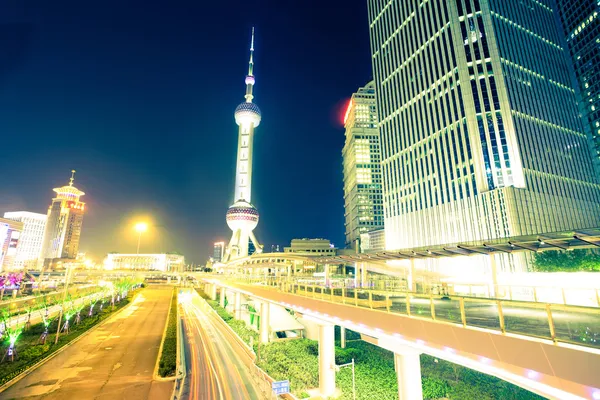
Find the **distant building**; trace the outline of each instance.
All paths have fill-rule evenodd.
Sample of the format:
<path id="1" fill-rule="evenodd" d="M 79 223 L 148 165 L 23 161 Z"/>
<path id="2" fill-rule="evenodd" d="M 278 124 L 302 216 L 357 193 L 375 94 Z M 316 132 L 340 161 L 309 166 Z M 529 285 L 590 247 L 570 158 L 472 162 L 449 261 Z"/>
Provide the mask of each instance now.
<path id="1" fill-rule="evenodd" d="M 3 271 L 12 269 L 15 257 L 17 253 L 17 249 L 24 223 L 15 221 L 11 219 L 0 218 L 0 272 Z"/>
<path id="2" fill-rule="evenodd" d="M 280 246 L 278 245 L 273 244 L 272 246 L 271 244 L 270 252 L 273 253 L 277 252 L 281 252 Z"/>
<path id="3" fill-rule="evenodd" d="M 353 94 L 347 109 L 344 120 L 345 130 L 345 143 L 342 153 L 343 161 L 346 248 L 359 249 L 360 234 L 383 227 L 384 219 L 382 187 L 381 157 L 374 82 L 371 82 Z"/>
<path id="4" fill-rule="evenodd" d="M 361 234 L 360 248 L 360 252 L 377 252 L 385 250 L 385 229 L 380 229 L 364 233 Z"/>
<path id="5" fill-rule="evenodd" d="M 225 249 L 225 243 L 221 241 L 222 242 L 215 242 L 213 246 L 213 256 L 212 258 L 214 262 L 221 262 L 223 258 Z"/>
<path id="6" fill-rule="evenodd" d="M 68 185 L 58 188 L 53 189 L 57 194 L 48 210 L 47 220 L 42 247 L 41 258 L 46 259 L 74 259 L 77 257 L 85 205 L 79 198 L 86 194 L 73 186 L 74 176 L 75 171 L 72 171 L 72 176 Z"/>
<path id="7" fill-rule="evenodd" d="M 600 41 L 600 3 L 596 0 L 557 0 L 557 4 L 560 18 L 573 64 L 579 87 L 580 103 L 581 112 L 591 128 L 590 135 L 596 160 L 600 157 L 600 81 L 597 76 L 600 69 L 600 61 L 598 45 Z"/>
<path id="8" fill-rule="evenodd" d="M 248 256 L 250 256 L 254 254 L 256 252 L 256 248 L 253 242 L 249 238 L 248 247 Z"/>
<path id="9" fill-rule="evenodd" d="M 296 253 L 301 255 L 322 256 L 331 256 L 336 254 L 336 249 L 333 244 L 331 244 L 329 240 L 323 239 L 311 239 L 306 238 L 302 239 L 292 239 L 290 247 L 284 247 L 284 253 Z"/>
<path id="10" fill-rule="evenodd" d="M 182 271 L 184 270 L 185 262 L 184 256 L 175 254 L 124 254 L 112 253 L 107 255 L 105 262 L 105 269 L 110 270 L 135 270 L 152 271 L 173 272 Z"/>
<path id="11" fill-rule="evenodd" d="M 17 269 L 21 269 L 25 268 L 30 269 L 37 267 L 41 252 L 45 228 L 48 215 L 23 211 L 16 212 L 7 212 L 3 214 L 5 218 L 23 223 L 23 230 L 20 236 L 19 242 L 13 264 L 13 268 Z"/>

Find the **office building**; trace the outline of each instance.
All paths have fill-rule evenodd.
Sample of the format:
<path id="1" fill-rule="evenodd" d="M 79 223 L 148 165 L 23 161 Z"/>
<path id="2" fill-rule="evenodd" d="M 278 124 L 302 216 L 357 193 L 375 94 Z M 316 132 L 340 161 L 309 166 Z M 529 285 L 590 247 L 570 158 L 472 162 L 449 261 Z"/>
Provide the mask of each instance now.
<path id="1" fill-rule="evenodd" d="M 0 218 L 0 272 L 1 272 L 13 269 L 14 261 L 16 256 L 20 238 L 23 228 L 23 222 L 14 221 L 13 219 Z"/>
<path id="2" fill-rule="evenodd" d="M 384 218 L 382 193 L 381 159 L 374 82 L 370 82 L 353 94 L 346 111 L 344 120 L 345 132 L 345 144 L 342 152 L 343 162 L 346 248 L 360 249 L 360 234 L 383 227 Z"/>
<path id="3" fill-rule="evenodd" d="M 565 35 L 577 79 L 580 102 L 580 110 L 588 125 L 590 137 L 597 162 L 600 155 L 600 53 L 599 45 L 600 41 L 600 21 L 599 17 L 600 3 L 596 0 L 557 0 L 558 12 Z"/>
<path id="4" fill-rule="evenodd" d="M 48 215 L 23 211 L 16 212 L 7 212 L 3 214 L 5 218 L 23 223 L 23 229 L 20 236 L 19 242 L 13 264 L 13 268 L 18 269 L 28 269 L 37 268 L 41 252 L 46 223 Z"/>
<path id="5" fill-rule="evenodd" d="M 150 271 L 173 272 L 183 272 L 185 264 L 184 256 L 175 254 L 125 254 L 109 253 L 106 258 L 104 264 L 106 270 L 131 270 Z"/>
<path id="6" fill-rule="evenodd" d="M 251 203 L 252 164 L 254 132 L 261 122 L 261 112 L 258 106 L 253 102 L 253 88 L 256 80 L 253 74 L 254 64 L 253 58 L 254 50 L 254 30 L 253 28 L 250 50 L 250 56 L 248 73 L 245 79 L 246 89 L 245 100 L 235 109 L 235 121 L 239 128 L 238 135 L 238 145 L 234 197 L 234 204 L 230 206 L 226 214 L 227 225 L 232 231 L 232 236 L 224 255 L 223 262 L 247 256 L 249 252 L 249 240 L 253 243 L 258 252 L 262 252 L 262 247 L 258 242 L 253 232 L 258 223 L 259 217 L 258 211 Z"/>
<path id="7" fill-rule="evenodd" d="M 50 260 L 59 259 L 74 259 L 77 257 L 84 213 L 85 209 L 85 203 L 81 202 L 80 197 L 86 194 L 73 186 L 75 170 L 73 172 L 68 185 L 58 188 L 53 189 L 56 194 L 48 210 L 47 219 L 42 248 L 41 258 Z"/>
<path id="8" fill-rule="evenodd" d="M 366 253 L 371 252 L 380 252 L 385 250 L 385 229 L 381 229 L 375 230 L 364 233 L 361 233 L 360 248 L 360 252 Z"/>
<path id="9" fill-rule="evenodd" d="M 301 239 L 292 239 L 290 247 L 284 247 L 284 253 L 295 253 L 300 255 L 319 256 L 331 256 L 335 255 L 337 250 L 333 244 L 331 244 L 329 240 L 325 239 L 312 239 L 305 238 Z"/>
<path id="10" fill-rule="evenodd" d="M 221 241 L 222 242 L 215 242 L 213 246 L 213 257 L 212 257 L 214 262 L 221 262 L 223 259 L 225 248 L 225 243 Z"/>
<path id="11" fill-rule="evenodd" d="M 386 250 L 411 248 L 600 226 L 600 187 L 592 167 L 592 153 L 582 127 L 567 61 L 552 9 L 542 2 L 472 0 L 411 2 L 387 0 L 369 0 L 368 7 L 372 55 L 381 139 Z"/>

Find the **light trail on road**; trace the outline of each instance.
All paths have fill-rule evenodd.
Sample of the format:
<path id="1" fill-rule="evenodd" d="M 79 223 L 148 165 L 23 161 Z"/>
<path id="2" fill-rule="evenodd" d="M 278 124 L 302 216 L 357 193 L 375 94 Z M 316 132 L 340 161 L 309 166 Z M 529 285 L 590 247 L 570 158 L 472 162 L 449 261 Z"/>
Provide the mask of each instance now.
<path id="1" fill-rule="evenodd" d="M 248 363 L 252 363 L 247 350 L 237 343 L 231 341 L 231 335 L 218 315 L 201 299 L 193 297 L 189 300 L 181 303 L 185 337 L 186 365 L 187 370 L 186 387 L 183 398 L 193 400 L 205 400 L 220 399 L 225 400 L 254 399 L 258 400 L 264 398 L 254 380 L 248 367 Z"/>

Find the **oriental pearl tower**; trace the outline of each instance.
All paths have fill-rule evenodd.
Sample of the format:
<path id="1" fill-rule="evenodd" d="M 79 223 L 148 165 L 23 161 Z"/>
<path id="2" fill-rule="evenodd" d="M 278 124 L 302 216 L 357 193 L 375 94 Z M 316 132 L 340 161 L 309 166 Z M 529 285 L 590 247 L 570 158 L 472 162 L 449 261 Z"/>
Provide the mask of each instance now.
<path id="1" fill-rule="evenodd" d="M 254 27 L 252 33 L 248 74 L 245 79 L 246 89 L 245 100 L 235 109 L 235 120 L 239 128 L 234 204 L 230 206 L 226 214 L 226 221 L 233 234 L 225 253 L 223 263 L 248 255 L 249 240 L 252 240 L 257 252 L 262 252 L 262 247 L 258 242 L 253 232 L 258 223 L 259 217 L 258 211 L 251 203 L 252 161 L 254 129 L 261 123 L 261 112 L 258 106 L 252 102 L 253 98 L 253 87 L 255 83 L 255 78 L 253 74 Z"/>

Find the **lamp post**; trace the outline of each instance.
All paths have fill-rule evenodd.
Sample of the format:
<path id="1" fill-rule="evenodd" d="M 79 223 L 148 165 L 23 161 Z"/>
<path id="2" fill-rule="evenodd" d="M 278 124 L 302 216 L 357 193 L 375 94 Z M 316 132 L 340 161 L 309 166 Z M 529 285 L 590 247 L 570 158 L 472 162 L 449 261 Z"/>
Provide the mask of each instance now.
<path id="1" fill-rule="evenodd" d="M 146 232 L 148 228 L 148 226 L 147 224 L 143 222 L 140 222 L 135 225 L 135 229 L 138 233 L 138 237 L 137 252 L 136 254 L 139 254 L 140 245 L 142 233 Z"/>

